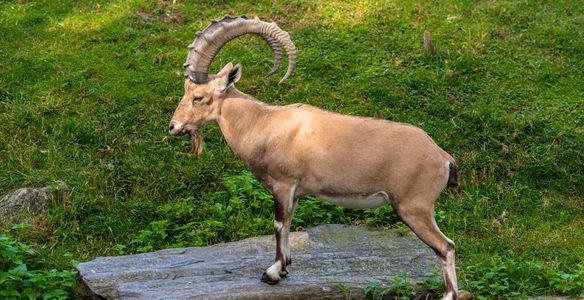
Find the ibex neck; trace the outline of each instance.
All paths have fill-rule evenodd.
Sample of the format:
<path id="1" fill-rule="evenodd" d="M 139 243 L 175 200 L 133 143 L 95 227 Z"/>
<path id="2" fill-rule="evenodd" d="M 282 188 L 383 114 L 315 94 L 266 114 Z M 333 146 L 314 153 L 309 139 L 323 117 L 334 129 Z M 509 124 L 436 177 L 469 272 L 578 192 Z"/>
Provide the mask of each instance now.
<path id="1" fill-rule="evenodd" d="M 254 99 L 250 96 L 240 92 L 233 88 L 228 91 L 227 96 L 223 102 L 220 115 L 218 122 L 222 132 L 231 148 L 244 160 L 248 159 L 256 145 L 253 145 L 253 138 L 249 138 L 257 128 L 262 126 L 262 118 L 271 108 L 266 104 Z"/>

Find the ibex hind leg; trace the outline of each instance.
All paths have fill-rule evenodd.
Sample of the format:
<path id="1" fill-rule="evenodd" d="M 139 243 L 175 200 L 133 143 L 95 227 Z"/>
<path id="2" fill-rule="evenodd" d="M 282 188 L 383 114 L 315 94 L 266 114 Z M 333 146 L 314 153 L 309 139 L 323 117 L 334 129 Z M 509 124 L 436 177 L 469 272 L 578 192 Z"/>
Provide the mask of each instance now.
<path id="1" fill-rule="evenodd" d="M 433 205 L 423 207 L 419 205 L 420 201 L 428 201 L 428 199 L 406 199 L 402 199 L 399 207 L 396 207 L 396 211 L 401 218 L 422 241 L 432 248 L 442 262 L 443 272 L 445 287 L 445 291 L 442 299 L 457 299 L 458 294 L 457 281 L 455 269 L 455 252 L 454 243 L 441 232 L 436 223 L 434 218 Z"/>

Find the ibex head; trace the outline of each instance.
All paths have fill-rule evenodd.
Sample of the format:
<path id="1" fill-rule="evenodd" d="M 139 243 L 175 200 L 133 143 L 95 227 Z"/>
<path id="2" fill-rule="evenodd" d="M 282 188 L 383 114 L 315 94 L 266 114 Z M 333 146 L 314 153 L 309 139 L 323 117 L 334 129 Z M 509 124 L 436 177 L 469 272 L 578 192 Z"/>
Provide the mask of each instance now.
<path id="1" fill-rule="evenodd" d="M 267 77 L 276 72 L 279 68 L 282 55 L 280 45 L 284 46 L 289 58 L 288 71 L 280 82 L 286 80 L 292 73 L 295 67 L 296 59 L 295 47 L 287 32 L 283 31 L 274 23 L 267 23 L 257 19 L 248 19 L 244 16 L 240 17 L 233 17 L 227 16 L 218 21 L 214 21 L 204 30 L 196 33 L 196 40 L 188 46 L 189 52 L 185 65 L 185 72 L 184 95 L 176 110 L 170 122 L 169 133 L 175 135 L 186 133 L 191 135 L 193 146 L 193 150 L 196 154 L 200 154 L 202 140 L 198 130 L 205 123 L 218 119 L 225 96 L 225 92 L 241 78 L 241 67 L 238 63 L 235 67 L 230 63 L 224 66 L 222 70 L 215 75 L 209 75 L 208 70 L 212 61 L 222 47 L 231 40 L 239 36 L 250 33 L 258 34 L 265 39 L 274 52 L 274 68 L 265 76 Z"/>

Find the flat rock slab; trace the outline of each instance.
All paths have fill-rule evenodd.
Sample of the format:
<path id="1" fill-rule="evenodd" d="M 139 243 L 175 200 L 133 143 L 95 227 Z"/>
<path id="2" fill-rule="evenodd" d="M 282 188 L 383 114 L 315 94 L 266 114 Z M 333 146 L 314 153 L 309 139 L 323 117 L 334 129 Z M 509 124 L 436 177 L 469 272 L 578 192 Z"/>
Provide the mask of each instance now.
<path id="1" fill-rule="evenodd" d="M 180 248 L 135 255 L 102 258 L 78 264 L 78 295 L 84 299 L 295 299 L 360 299 L 366 297 L 362 289 L 373 281 L 381 285 L 388 285 L 388 279 L 405 275 L 413 281 L 419 281 L 430 276 L 436 276 L 438 261 L 431 249 L 414 236 L 401 236 L 394 230 L 381 230 L 349 225 L 322 225 L 303 232 L 290 233 L 290 241 L 293 263 L 288 268 L 290 274 L 276 285 L 268 285 L 260 281 L 261 275 L 273 262 L 275 251 L 275 240 L 273 236 L 254 237 L 240 241 L 204 247 Z"/>

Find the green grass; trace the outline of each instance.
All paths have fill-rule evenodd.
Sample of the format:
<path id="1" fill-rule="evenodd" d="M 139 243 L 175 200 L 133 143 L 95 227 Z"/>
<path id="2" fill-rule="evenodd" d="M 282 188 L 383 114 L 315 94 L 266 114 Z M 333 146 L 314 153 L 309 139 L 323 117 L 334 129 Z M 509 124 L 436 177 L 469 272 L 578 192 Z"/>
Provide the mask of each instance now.
<path id="1" fill-rule="evenodd" d="M 289 81 L 277 86 L 278 76 L 265 81 L 261 77 L 270 70 L 272 57 L 268 46 L 258 37 L 243 37 L 226 46 L 212 65 L 213 71 L 230 61 L 243 63 L 243 77 L 237 88 L 268 103 L 283 104 L 303 102 L 342 113 L 371 116 L 380 111 L 385 118 L 414 124 L 426 130 L 459 163 L 461 191 L 448 190 L 437 203 L 438 224 L 457 243 L 458 273 L 463 287 L 485 298 L 525 297 L 529 295 L 564 294 L 583 297 L 584 217 L 584 1 L 443 1 L 430 3 L 410 1 L 261 1 L 257 2 L 219 1 L 213 4 L 164 1 L 0 1 L 0 194 L 25 186 L 44 186 L 63 179 L 72 188 L 65 196 L 54 201 L 48 215 L 35 221 L 32 227 L 4 232 L 32 248 L 45 269 L 71 269 L 71 261 L 86 261 L 98 256 L 124 254 L 176 246 L 204 245 L 272 233 L 272 200 L 252 181 L 243 164 L 228 147 L 217 126 L 211 124 L 203 129 L 207 147 L 201 160 L 189 154 L 189 139 L 167 137 L 168 121 L 182 93 L 182 64 L 194 33 L 225 14 L 244 14 L 274 21 L 291 34 L 298 50 L 298 67 Z M 322 223 L 349 223 L 401 227 L 392 210 L 356 211 L 341 209 L 310 198 L 302 200 L 292 226 L 304 228 Z M 425 29 L 431 32 L 437 52 L 434 57 L 426 53 L 421 38 Z M 508 215 L 499 225 L 492 223 L 504 212 Z"/>

